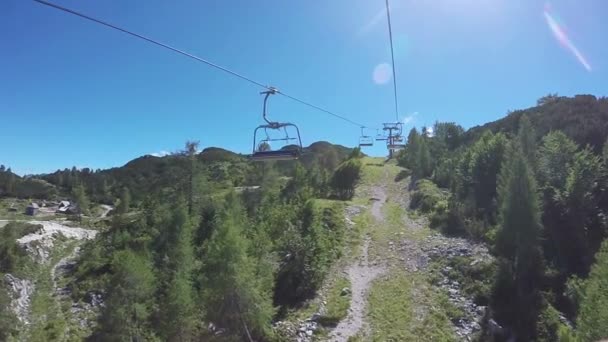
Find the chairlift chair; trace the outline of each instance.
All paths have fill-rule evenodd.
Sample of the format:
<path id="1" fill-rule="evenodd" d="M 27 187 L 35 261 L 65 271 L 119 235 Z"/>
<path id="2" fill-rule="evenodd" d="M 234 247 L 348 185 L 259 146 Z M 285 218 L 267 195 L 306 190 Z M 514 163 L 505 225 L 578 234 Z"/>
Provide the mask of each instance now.
<path id="1" fill-rule="evenodd" d="M 396 144 L 392 143 L 394 144 L 387 144 L 387 148 L 390 150 L 396 151 L 397 150 L 401 150 L 405 148 L 405 145 L 401 144 Z"/>
<path id="2" fill-rule="evenodd" d="M 277 93 L 279 91 L 275 88 L 271 87 L 266 91 L 260 93 L 265 95 L 263 106 L 263 118 L 267 124 L 260 125 L 254 130 L 253 145 L 253 149 L 252 154 L 248 157 L 253 161 L 291 160 L 298 159 L 302 152 L 302 145 L 300 133 L 298 127 L 291 123 L 284 123 L 269 121 L 266 116 L 267 102 L 269 96 Z M 268 143 L 272 141 L 285 141 L 287 145 L 289 142 L 296 140 L 295 148 L 286 148 L 284 147 L 278 150 L 271 150 Z M 271 138 L 268 132 L 269 130 L 274 131 L 283 129 L 285 136 L 284 138 Z M 258 131 L 264 130 L 266 137 L 258 142 Z M 288 128 L 292 128 L 298 137 L 289 137 Z"/>
<path id="3" fill-rule="evenodd" d="M 378 132 L 380 131 L 378 129 L 377 132 L 375 139 L 377 141 L 385 141 L 389 139 L 384 135 Z"/>
<path id="4" fill-rule="evenodd" d="M 365 135 L 363 131 L 365 127 L 361 127 L 361 135 L 359 139 L 359 147 L 368 147 L 373 146 L 373 141 L 374 141 L 372 137 Z"/>

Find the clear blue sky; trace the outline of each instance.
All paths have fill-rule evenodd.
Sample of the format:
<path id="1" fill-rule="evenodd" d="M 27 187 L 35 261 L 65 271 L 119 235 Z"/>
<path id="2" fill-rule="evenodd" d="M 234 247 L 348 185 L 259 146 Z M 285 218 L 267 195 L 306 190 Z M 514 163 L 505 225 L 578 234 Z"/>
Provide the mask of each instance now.
<path id="1" fill-rule="evenodd" d="M 0 138 L 0 163 L 11 166 L 18 173 L 39 173 L 72 166 L 99 168 L 119 166 L 136 157 L 154 152 L 178 150 L 187 139 L 200 140 L 203 147 L 218 146 L 244 153 L 250 152 L 252 131 L 260 121 L 261 102 L 260 89 L 207 66 L 123 34 L 27 0 L 1 0 L 0 5 Z M 468 127 L 503 117 L 508 110 L 530 107 L 542 95 L 555 92 L 567 96 L 585 92 L 604 97 L 608 91 L 607 1 L 555 0 L 549 4 L 541 0 L 391 0 L 401 120 L 416 114 L 407 126 L 431 124 L 436 120 L 454 121 Z M 382 0 L 233 1 L 93 0 L 54 0 L 58 3 L 181 48 L 296 96 L 371 126 L 394 119 L 391 79 L 373 79 L 374 68 L 391 60 Z M 353 147 L 357 140 L 359 128 L 279 96 L 272 99 L 271 117 L 299 124 L 305 145 L 321 139 Z M 376 146 L 367 153 L 380 154 L 385 151 Z"/>

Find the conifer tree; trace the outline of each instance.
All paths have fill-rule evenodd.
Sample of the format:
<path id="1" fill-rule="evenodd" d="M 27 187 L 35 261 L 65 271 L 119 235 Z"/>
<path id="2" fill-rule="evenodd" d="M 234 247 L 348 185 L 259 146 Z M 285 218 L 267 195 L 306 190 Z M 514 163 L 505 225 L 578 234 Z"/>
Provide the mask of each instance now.
<path id="1" fill-rule="evenodd" d="M 234 335 L 250 341 L 254 338 L 264 336 L 274 314 L 269 289 L 263 288 L 265 281 L 256 278 L 256 266 L 253 259 L 247 253 L 250 247 L 249 242 L 245 237 L 244 229 L 246 222 L 243 211 L 235 195 L 231 194 L 227 198 L 226 204 L 221 216 L 220 223 L 209 240 L 202 270 L 202 298 L 207 306 L 206 315 L 208 320 L 219 326 L 227 329 Z"/>
<path id="2" fill-rule="evenodd" d="M 491 305 L 499 321 L 508 326 L 515 332 L 518 340 L 526 341 L 533 339 L 537 320 L 541 305 L 540 286 L 543 267 L 539 245 L 540 225 L 540 213 L 536 190 L 536 182 L 521 149 L 516 142 L 510 150 L 500 175 L 499 198 L 499 229 L 496 244 L 496 251 L 499 257 L 499 269 L 494 286 Z"/>
<path id="3" fill-rule="evenodd" d="M 522 115 L 519 121 L 518 140 L 522 150 L 522 152 L 527 161 L 529 166 L 534 170 L 536 167 L 537 160 L 536 153 L 537 149 L 536 144 L 536 133 L 529 119 L 526 115 Z"/>
<path id="4" fill-rule="evenodd" d="M 131 197 L 129 189 L 127 187 L 123 187 L 119 203 L 117 207 L 117 212 L 120 214 L 125 214 L 128 212 L 130 205 Z"/>
<path id="5" fill-rule="evenodd" d="M 606 240 L 595 257 L 596 261 L 592 268 L 588 278 L 583 285 L 583 296 L 577 320 L 577 326 L 578 334 L 583 341 L 598 341 L 608 338 L 608 306 L 608 240 Z"/>
<path id="6" fill-rule="evenodd" d="M 191 221 L 188 216 L 185 202 L 181 199 L 172 210 L 172 217 L 164 228 L 164 232 L 168 235 L 165 242 L 164 251 L 161 261 L 159 278 L 167 285 L 160 287 L 160 317 L 161 335 L 171 341 L 188 341 L 193 338 L 195 327 L 195 304 L 192 279 L 194 267 L 194 257 Z"/>
<path id="7" fill-rule="evenodd" d="M 79 183 L 79 184 L 75 185 L 72 190 L 72 196 L 74 201 L 75 201 L 79 208 L 79 212 L 82 214 L 88 214 L 89 210 L 90 203 L 86 193 L 83 185 Z"/>
<path id="8" fill-rule="evenodd" d="M 128 250 L 115 252 L 111 266 L 112 274 L 107 292 L 108 296 L 103 310 L 97 335 L 99 340 L 116 341 L 132 341 L 147 340 L 151 339 L 149 320 L 152 310 L 151 308 L 154 300 L 155 280 L 149 260 L 145 257 Z"/>

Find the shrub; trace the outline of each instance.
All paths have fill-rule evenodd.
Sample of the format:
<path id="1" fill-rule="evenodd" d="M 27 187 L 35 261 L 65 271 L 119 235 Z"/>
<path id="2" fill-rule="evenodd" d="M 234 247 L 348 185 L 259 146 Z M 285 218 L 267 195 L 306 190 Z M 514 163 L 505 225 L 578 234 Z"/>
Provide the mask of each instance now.
<path id="1" fill-rule="evenodd" d="M 331 186 L 337 198 L 344 200 L 350 200 L 354 195 L 355 187 L 360 178 L 362 164 L 360 159 L 354 158 L 356 159 L 350 159 L 341 164 L 334 173 L 331 182 Z"/>
<path id="2" fill-rule="evenodd" d="M 437 186 L 433 182 L 423 179 L 416 182 L 416 189 L 412 195 L 410 205 L 411 209 L 419 209 L 423 212 L 429 212 L 435 210 L 437 205 L 441 201 L 445 201 L 445 196 Z"/>

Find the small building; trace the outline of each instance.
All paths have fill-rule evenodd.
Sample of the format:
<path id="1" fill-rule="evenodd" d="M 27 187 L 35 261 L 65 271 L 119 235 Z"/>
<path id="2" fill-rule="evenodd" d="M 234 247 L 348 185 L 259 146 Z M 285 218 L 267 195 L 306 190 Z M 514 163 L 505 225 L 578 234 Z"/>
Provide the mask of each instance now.
<path id="1" fill-rule="evenodd" d="M 65 209 L 64 213 L 70 215 L 77 215 L 81 213 L 80 210 L 79 206 L 75 204 L 72 204 L 65 208 Z"/>
<path id="2" fill-rule="evenodd" d="M 64 200 L 59 202 L 57 208 L 55 212 L 57 213 L 64 214 L 71 214 L 67 211 L 69 211 L 70 207 L 74 206 L 68 201 Z"/>
<path id="3" fill-rule="evenodd" d="M 36 203 L 31 203 L 26 207 L 25 214 L 27 215 L 34 216 L 38 214 L 39 209 L 39 205 Z"/>

